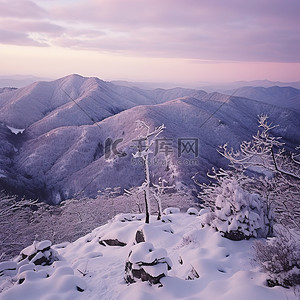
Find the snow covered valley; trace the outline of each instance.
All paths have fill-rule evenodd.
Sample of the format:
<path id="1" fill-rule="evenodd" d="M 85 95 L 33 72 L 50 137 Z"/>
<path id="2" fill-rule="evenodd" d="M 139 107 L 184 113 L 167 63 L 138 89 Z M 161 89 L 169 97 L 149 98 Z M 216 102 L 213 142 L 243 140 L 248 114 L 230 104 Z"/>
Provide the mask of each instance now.
<path id="1" fill-rule="evenodd" d="M 157 178 L 166 173 L 169 181 L 193 187 L 192 176 L 197 173 L 201 181 L 207 180 L 206 173 L 212 167 L 226 167 L 226 162 L 217 152 L 218 146 L 228 143 L 230 147 L 236 147 L 241 141 L 249 139 L 257 130 L 257 116 L 265 112 L 279 127 L 273 129 L 275 134 L 282 137 L 288 147 L 295 148 L 300 139 L 299 95 L 300 90 L 292 88 L 261 89 L 257 88 L 236 90 L 227 95 L 183 88 L 144 90 L 137 88 L 120 86 L 94 78 L 87 78 L 77 75 L 70 75 L 57 80 L 48 82 L 38 82 L 23 88 L 0 92 L 0 133 L 1 137 L 0 158 L 1 185 L 17 193 L 26 194 L 30 197 L 37 197 L 42 200 L 54 204 L 77 195 L 95 197 L 99 190 L 116 187 L 129 188 L 140 184 L 143 167 L 132 162 L 133 146 L 140 133 L 136 130 L 136 120 L 143 120 L 153 128 L 164 123 L 166 129 L 160 137 L 166 139 L 165 146 L 157 155 L 158 160 L 154 160 L 152 166 Z M 180 157 L 179 142 L 188 138 L 198 142 L 198 153 L 186 152 Z M 108 160 L 105 153 L 109 145 L 108 141 L 117 142 L 117 149 L 123 155 L 111 155 Z M 275 93 L 276 97 L 273 104 L 269 102 Z"/>

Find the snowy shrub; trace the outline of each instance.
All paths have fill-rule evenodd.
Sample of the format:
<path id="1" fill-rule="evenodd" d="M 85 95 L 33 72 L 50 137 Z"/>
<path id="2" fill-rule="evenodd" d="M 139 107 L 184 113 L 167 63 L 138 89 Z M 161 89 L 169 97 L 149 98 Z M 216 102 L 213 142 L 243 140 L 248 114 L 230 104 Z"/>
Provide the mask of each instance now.
<path id="1" fill-rule="evenodd" d="M 296 285 L 300 285 L 300 242 L 294 238 L 290 236 L 281 233 L 276 237 L 271 238 L 266 241 L 257 241 L 254 245 L 255 255 L 255 259 L 261 266 L 263 270 L 267 273 L 269 278 L 267 281 L 268 286 L 274 286 L 278 285 L 286 287 L 291 287 Z"/>
<path id="2" fill-rule="evenodd" d="M 170 270 L 172 266 L 171 260 L 167 257 L 167 253 L 165 249 L 154 249 L 153 244 L 149 242 L 140 242 L 132 247 L 127 260 L 125 264 L 125 274 L 124 278 L 127 283 L 133 283 L 139 280 L 143 281 L 147 281 L 151 284 L 156 284 L 160 283 L 160 279 L 167 276 L 168 270 Z"/>
<path id="3" fill-rule="evenodd" d="M 273 136 L 271 132 L 276 126 L 269 122 L 267 115 L 260 115 L 258 118 L 258 130 L 251 140 L 242 142 L 237 150 L 228 147 L 228 143 L 221 146 L 218 151 L 229 163 L 230 170 L 225 170 L 221 169 L 217 171 L 213 168 L 212 172 L 206 175 L 213 181 L 210 184 L 200 183 L 193 177 L 195 183 L 200 186 L 202 190 L 199 194 L 199 198 L 209 207 L 215 209 L 215 201 L 219 194 L 220 189 L 222 182 L 234 177 L 243 190 L 253 194 L 257 194 L 265 202 L 264 211 L 267 210 L 265 214 L 268 220 L 268 236 L 273 236 L 273 226 L 275 218 L 277 223 L 281 223 L 283 226 L 300 230 L 300 151 L 300 147 L 297 147 L 294 152 L 290 152 L 283 148 L 284 144 L 280 137 Z"/>
<path id="4" fill-rule="evenodd" d="M 201 219 L 204 224 L 206 223 L 221 232 L 223 236 L 233 240 L 238 240 L 247 239 L 251 237 L 267 237 L 269 221 L 267 215 L 268 212 L 264 202 L 259 195 L 250 193 L 243 190 L 235 179 L 227 179 L 222 182 L 218 190 L 214 203 L 215 203 L 214 212 L 201 215 Z"/>
<path id="5" fill-rule="evenodd" d="M 243 174 L 257 174 L 247 179 L 244 185 L 249 192 L 254 191 L 266 199 L 270 208 L 275 211 L 277 221 L 283 225 L 300 230 L 300 158 L 300 146 L 296 147 L 295 151 L 291 152 L 284 148 L 284 144 L 281 137 L 273 136 L 272 131 L 278 125 L 273 125 L 268 119 L 267 115 L 263 114 L 258 117 L 258 132 L 254 135 L 250 141 L 243 141 L 240 145 L 239 149 L 235 151 L 226 144 L 221 147 L 218 152 L 229 161 L 229 166 L 244 177 L 248 177 Z M 248 184 L 250 179 L 252 183 Z"/>
<path id="6" fill-rule="evenodd" d="M 215 213 L 210 210 L 207 212 L 205 212 L 199 216 L 199 220 L 203 228 L 204 227 L 206 226 L 204 225 L 211 225 L 216 217 Z"/>
<path id="7" fill-rule="evenodd" d="M 199 278 L 200 276 L 196 269 L 191 265 L 191 268 L 188 274 L 185 279 L 186 280 L 194 280 Z"/>

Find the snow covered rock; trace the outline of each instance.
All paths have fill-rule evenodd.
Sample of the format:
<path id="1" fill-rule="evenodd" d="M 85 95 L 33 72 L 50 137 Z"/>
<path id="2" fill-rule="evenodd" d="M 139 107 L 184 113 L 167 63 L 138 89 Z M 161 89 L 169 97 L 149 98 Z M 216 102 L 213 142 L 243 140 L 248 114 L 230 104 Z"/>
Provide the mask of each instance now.
<path id="1" fill-rule="evenodd" d="M 144 217 L 144 215 L 142 214 L 136 214 L 126 213 L 122 213 L 124 214 L 119 214 L 116 216 L 114 218 L 115 221 L 126 222 L 137 221 L 141 221 Z"/>
<path id="2" fill-rule="evenodd" d="M 198 215 L 201 216 L 203 215 L 211 212 L 210 208 L 203 208 L 202 210 L 201 208 Z"/>
<path id="3" fill-rule="evenodd" d="M 36 250 L 39 251 L 43 251 L 50 250 L 51 245 L 52 245 L 51 241 L 47 240 L 43 240 L 45 241 L 42 241 L 36 244 Z"/>
<path id="4" fill-rule="evenodd" d="M 81 278 L 75 275 L 74 274 L 74 270 L 65 263 L 67 262 L 57 261 L 50 266 L 37 266 L 33 264 L 28 264 L 20 267 L 17 276 L 9 280 L 14 284 L 12 288 L 5 289 L 1 295 L 1 300 L 21 299 L 28 300 L 65 299 L 77 299 L 81 293 L 86 290 L 86 282 Z"/>
<path id="5" fill-rule="evenodd" d="M 35 270 L 28 270 L 24 271 L 19 274 L 18 273 L 17 280 L 17 284 L 21 284 L 25 282 L 23 281 L 32 281 L 40 279 L 47 278 L 50 276 L 49 273 L 46 272 L 46 270 L 39 270 L 33 269 Z"/>
<path id="6" fill-rule="evenodd" d="M 167 253 L 165 249 L 154 249 L 153 243 L 147 242 L 142 242 L 137 244 L 132 247 L 125 265 L 125 274 L 124 278 L 127 283 L 133 283 L 139 280 L 143 281 L 147 281 L 151 284 L 156 284 L 160 283 L 160 279 L 167 276 L 167 271 L 171 269 L 172 265 L 171 260 L 167 257 Z"/>
<path id="7" fill-rule="evenodd" d="M 170 224 L 162 222 L 158 222 L 149 224 L 144 224 L 138 227 L 138 230 L 136 231 L 134 243 L 135 244 L 143 242 L 147 242 L 153 240 L 158 235 L 162 232 L 170 234 L 173 234 L 174 232 Z"/>
<path id="8" fill-rule="evenodd" d="M 123 247 L 127 245 L 127 244 L 123 242 L 118 240 L 119 239 L 105 239 L 103 240 L 99 240 L 99 244 L 105 246 L 118 246 Z"/>
<path id="9" fill-rule="evenodd" d="M 169 207 L 165 209 L 164 208 L 163 214 L 166 215 L 175 214 L 180 213 L 180 209 L 176 207 Z"/>
<path id="10" fill-rule="evenodd" d="M 145 235 L 142 229 L 138 229 L 140 230 L 137 230 L 135 237 L 135 239 L 134 243 L 137 244 L 143 242 L 145 242 Z"/>
<path id="11" fill-rule="evenodd" d="M 36 265 L 50 265 L 55 261 L 59 260 L 59 256 L 57 252 L 53 249 L 51 247 L 52 243 L 48 240 L 47 240 L 39 242 L 35 241 L 33 244 L 26 248 L 22 250 L 20 254 L 17 258 L 17 262 L 28 263 L 32 263 Z"/>
<path id="12" fill-rule="evenodd" d="M 171 218 L 168 216 L 162 216 L 161 221 L 164 223 L 172 223 L 172 218 Z"/>
<path id="13" fill-rule="evenodd" d="M 0 276 L 7 275 L 12 275 L 16 273 L 17 267 L 17 263 L 12 261 L 5 261 L 0 263 Z"/>
<path id="14" fill-rule="evenodd" d="M 198 214 L 198 210 L 195 208 L 190 208 L 187 210 L 187 214 L 192 215 L 193 215 L 197 216 Z"/>

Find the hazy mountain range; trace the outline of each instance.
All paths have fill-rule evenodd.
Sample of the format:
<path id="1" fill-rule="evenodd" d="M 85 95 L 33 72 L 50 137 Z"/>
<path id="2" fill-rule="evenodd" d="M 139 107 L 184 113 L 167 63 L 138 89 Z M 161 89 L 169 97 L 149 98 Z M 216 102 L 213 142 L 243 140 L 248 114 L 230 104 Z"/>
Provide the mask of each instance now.
<path id="1" fill-rule="evenodd" d="M 0 76 L 0 88 L 3 87 L 12 87 L 17 88 L 24 87 L 37 81 L 46 80 L 51 80 L 48 78 L 44 78 L 31 75 L 12 75 L 10 76 Z"/>
<path id="2" fill-rule="evenodd" d="M 95 78 L 85 78 L 78 75 L 71 75 L 54 81 L 44 82 L 37 82 L 23 88 L 15 89 L 3 89 L 0 93 L 0 134 L 1 138 L 0 155 L 0 183 L 17 191 L 40 197 L 45 201 L 55 203 L 79 193 L 89 196 L 95 196 L 98 190 L 116 186 L 126 188 L 139 184 L 143 181 L 143 166 L 131 157 L 140 132 L 136 128 L 136 120 L 143 120 L 153 128 L 164 122 L 166 129 L 153 148 L 159 153 L 151 158 L 151 169 L 155 171 L 154 181 L 161 175 L 179 187 L 183 185 L 192 185 L 191 176 L 198 172 L 199 180 L 206 180 L 206 172 L 213 166 L 224 166 L 225 162 L 216 151 L 217 146 L 227 142 L 232 146 L 237 146 L 242 140 L 249 139 L 257 130 L 257 114 L 267 113 L 273 121 L 281 126 L 275 130 L 291 148 L 300 143 L 300 90 L 291 87 L 243 88 L 234 91 L 234 96 L 214 92 L 208 93 L 202 90 L 179 88 L 146 90 L 136 87 L 118 85 Z M 118 140 L 117 148 L 118 156 L 112 152 L 108 139 L 113 142 Z M 110 156 L 105 155 L 108 145 L 111 151 Z M 198 143 L 198 149 L 191 147 Z M 22 133 L 16 129 L 25 129 Z"/>
<path id="3" fill-rule="evenodd" d="M 293 87 L 300 90 L 300 81 L 294 82 L 287 82 L 264 80 L 242 81 L 238 81 L 230 83 L 220 83 L 202 82 L 186 83 L 186 84 L 170 82 L 136 82 L 121 80 L 110 81 L 112 84 L 130 87 L 137 87 L 143 89 L 158 89 L 156 88 L 170 89 L 176 87 L 180 87 L 196 89 L 201 89 L 210 92 L 214 91 L 223 92 L 231 89 L 235 89 L 243 87 L 264 87 L 266 88 L 275 86 L 284 87 Z M 52 81 L 53 79 L 48 78 L 44 78 L 31 75 L 13 75 L 9 76 L 0 76 L 0 92 L 2 87 L 12 87 L 17 88 L 24 87 L 35 82 L 40 81 Z"/>
<path id="4" fill-rule="evenodd" d="M 199 87 L 206 90 L 207 91 L 213 91 L 224 92 L 229 90 L 233 90 L 246 87 L 259 87 L 263 88 L 278 87 L 292 87 L 298 89 L 300 89 L 300 83 L 299 81 L 295 82 L 283 82 L 279 81 L 261 80 L 254 80 L 252 81 L 239 81 L 230 83 L 216 84 L 209 84 L 201 83 L 197 86 Z"/>

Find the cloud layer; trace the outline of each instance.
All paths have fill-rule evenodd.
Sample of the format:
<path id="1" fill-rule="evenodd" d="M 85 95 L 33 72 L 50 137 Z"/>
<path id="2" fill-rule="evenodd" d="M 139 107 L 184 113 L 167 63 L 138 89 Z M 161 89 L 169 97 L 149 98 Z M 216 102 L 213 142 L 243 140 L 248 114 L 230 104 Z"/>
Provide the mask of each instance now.
<path id="1" fill-rule="evenodd" d="M 138 56 L 174 58 L 190 58 L 202 60 L 227 61 L 300 62 L 300 20 L 299 16 L 300 6 L 300 0 L 254 0 L 250 1 L 230 0 L 223 1 L 215 0 L 115 0 L 65 0 L 61 1 L 39 0 L 34 1 L 22 0 L 0 0 L 0 44 L 58 46 L 77 49 L 85 49 L 119 53 Z"/>

